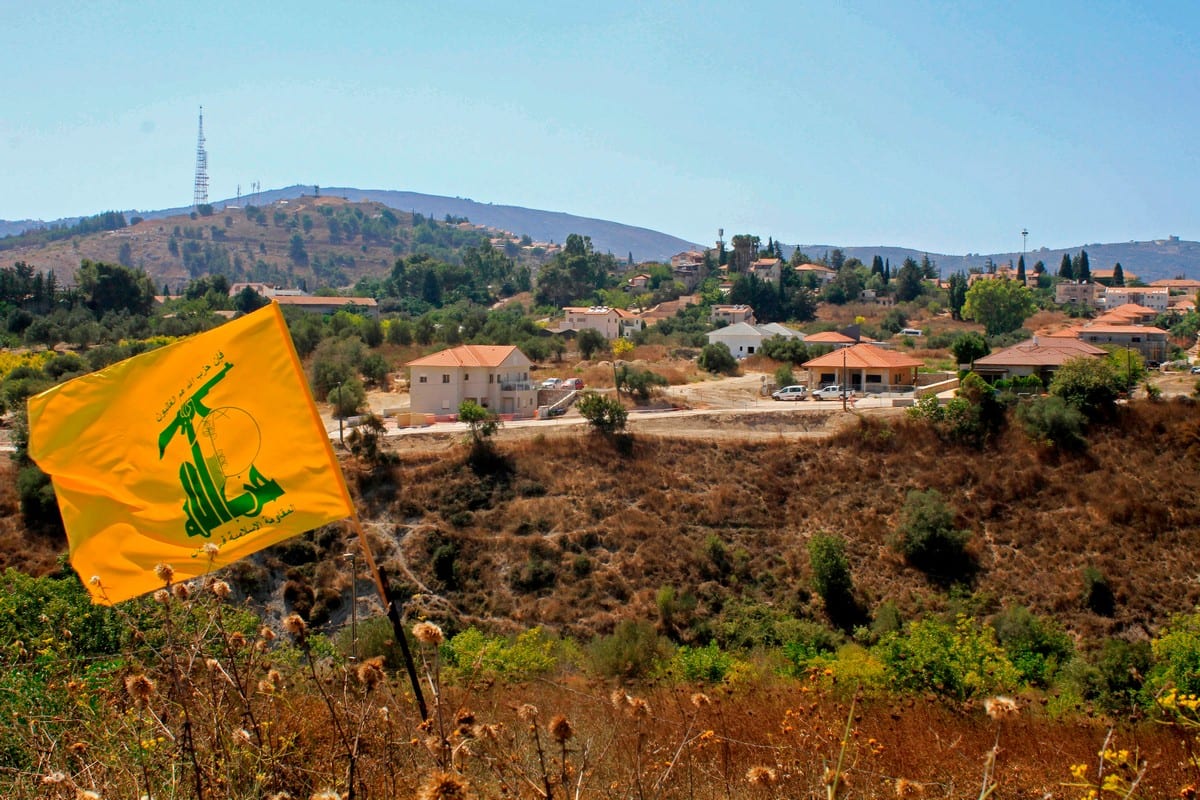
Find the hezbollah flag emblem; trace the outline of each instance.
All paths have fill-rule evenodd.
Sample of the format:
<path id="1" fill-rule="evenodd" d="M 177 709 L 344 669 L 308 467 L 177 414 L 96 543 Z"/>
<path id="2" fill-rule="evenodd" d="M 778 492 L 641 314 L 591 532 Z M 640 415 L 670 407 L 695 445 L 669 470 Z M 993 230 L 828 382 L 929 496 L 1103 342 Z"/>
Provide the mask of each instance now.
<path id="1" fill-rule="evenodd" d="M 53 388 L 29 399 L 29 454 L 52 479 L 68 536 L 72 565 L 86 582 L 95 602 L 112 604 L 160 587 L 153 568 L 160 563 L 172 565 L 177 579 L 188 579 L 225 565 L 286 538 L 353 514 L 350 498 L 327 435 L 317 413 L 279 307 L 272 305 L 215 329 L 116 364 Z"/>

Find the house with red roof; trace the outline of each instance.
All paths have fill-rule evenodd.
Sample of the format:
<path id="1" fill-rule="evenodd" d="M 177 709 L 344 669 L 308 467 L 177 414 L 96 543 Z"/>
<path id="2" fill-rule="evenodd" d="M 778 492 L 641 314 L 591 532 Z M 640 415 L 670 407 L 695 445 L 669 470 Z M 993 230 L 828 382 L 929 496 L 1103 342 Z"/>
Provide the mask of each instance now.
<path id="1" fill-rule="evenodd" d="M 1078 339 L 1060 336 L 1034 336 L 1032 339 L 995 352 L 975 360 L 972 370 L 989 382 L 996 380 L 1035 375 L 1042 381 L 1043 386 L 1048 386 L 1055 372 L 1066 362 L 1081 357 L 1097 358 L 1106 356 L 1107 351 Z"/>
<path id="2" fill-rule="evenodd" d="M 514 346 L 463 345 L 431 354 L 406 363 L 410 373 L 410 404 L 412 412 L 430 414 L 456 414 L 460 403 L 469 399 L 497 413 L 531 417 L 536 413 L 537 391 L 529 376 L 532 361 Z"/>
<path id="3" fill-rule="evenodd" d="M 907 391 L 916 385 L 918 368 L 923 365 L 923 361 L 893 350 L 885 349 L 869 343 L 860 343 L 842 348 L 810 360 L 800 366 L 808 372 L 808 387 L 813 388 L 836 384 L 850 387 L 859 392 Z M 806 337 L 806 343 L 812 342 L 812 335 Z"/>

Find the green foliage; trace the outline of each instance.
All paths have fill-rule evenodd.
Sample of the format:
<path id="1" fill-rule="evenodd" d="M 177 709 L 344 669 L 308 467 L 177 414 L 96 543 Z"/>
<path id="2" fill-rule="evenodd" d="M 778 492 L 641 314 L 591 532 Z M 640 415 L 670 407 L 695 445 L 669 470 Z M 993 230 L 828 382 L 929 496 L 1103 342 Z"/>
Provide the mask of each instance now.
<path id="1" fill-rule="evenodd" d="M 619 623 L 611 635 L 595 638 L 586 650 L 592 669 L 603 677 L 631 680 L 648 677 L 668 654 L 668 644 L 658 636 L 652 625 L 644 621 L 625 620 Z"/>
<path id="2" fill-rule="evenodd" d="M 908 326 L 908 321 L 907 317 L 901 309 L 897 307 L 892 307 L 884 316 L 879 325 L 880 329 L 889 335 L 893 335 L 897 333 Z"/>
<path id="3" fill-rule="evenodd" d="M 959 700 L 981 697 L 999 692 L 1010 691 L 1019 685 L 1020 675 L 998 643 L 992 627 L 978 625 L 972 618 L 959 616 L 953 623 L 930 617 L 910 623 L 902 633 L 887 634 L 875 648 L 894 686 L 911 691 L 930 691 Z"/>
<path id="4" fill-rule="evenodd" d="M 845 640 L 843 635 L 820 623 L 808 620 L 795 620 L 788 628 L 788 639 L 782 643 L 783 653 L 789 663 L 788 673 L 798 677 L 803 675 L 810 664 L 836 653 Z"/>
<path id="5" fill-rule="evenodd" d="M 149 315 L 153 306 L 156 289 L 145 271 L 84 259 L 75 276 L 76 285 L 88 308 L 99 318 L 111 311 L 123 311 L 143 317 Z"/>
<path id="6" fill-rule="evenodd" d="M 580 413 L 589 423 L 596 432 L 606 435 L 612 435 L 624 429 L 627 418 L 627 412 L 618 400 L 589 391 L 584 393 L 579 399 L 576 405 Z"/>
<path id="7" fill-rule="evenodd" d="M 901 511 L 900 523 L 896 532 L 895 545 L 897 550 L 910 563 L 933 577 L 945 580 L 957 580 L 968 576 L 972 566 L 966 550 L 971 535 L 969 531 L 954 529 L 954 513 L 936 489 L 923 491 L 911 490 Z"/>
<path id="8" fill-rule="evenodd" d="M 668 379 L 650 370 L 638 368 L 627 364 L 622 364 L 616 370 L 616 382 L 618 387 L 632 395 L 640 402 L 648 401 L 655 388 L 668 385 Z"/>
<path id="9" fill-rule="evenodd" d="M 582 358 L 585 360 L 591 360 L 594 354 L 607 346 L 607 341 L 604 336 L 600 331 L 593 328 L 585 328 L 578 333 L 576 343 Z"/>
<path id="10" fill-rule="evenodd" d="M 467 424 L 472 445 L 476 447 L 482 447 L 496 432 L 500 425 L 499 417 L 473 400 L 465 400 L 458 406 L 458 420 Z"/>
<path id="11" fill-rule="evenodd" d="M 1153 687 L 1175 687 L 1180 694 L 1200 695 L 1200 611 L 1189 614 L 1176 615 L 1152 642 L 1152 651 L 1155 661 L 1152 679 Z"/>
<path id="12" fill-rule="evenodd" d="M 993 278 L 978 281 L 967 291 L 962 313 L 965 318 L 974 320 L 984 325 L 989 337 L 1017 330 L 1037 308 L 1031 290 L 1017 282 L 1004 278 Z"/>
<path id="13" fill-rule="evenodd" d="M 539 272 L 535 301 L 540 305 L 548 305 L 560 308 L 576 299 L 590 297 L 595 290 L 605 288 L 613 283 L 609 276 L 618 272 L 616 260 L 610 255 L 602 255 L 594 251 L 590 237 L 569 234 L 562 249 L 549 264 L 544 265 Z"/>
<path id="14" fill-rule="evenodd" d="M 698 648 L 684 646 L 677 649 L 671 664 L 671 671 L 691 683 L 719 683 L 725 679 L 734 663 L 733 657 L 720 649 L 715 642 L 709 642 L 706 646 Z"/>
<path id="15" fill-rule="evenodd" d="M 992 621 L 998 641 L 1005 651 L 1010 661 L 1026 684 L 1041 687 L 1048 686 L 1060 668 L 1073 657 L 1074 651 L 1071 639 L 1051 620 L 1039 618 L 1023 606 L 1012 606 L 999 613 Z"/>
<path id="16" fill-rule="evenodd" d="M 824 601 L 830 617 L 836 621 L 842 621 L 848 612 L 854 608 L 853 594 L 854 590 L 849 563 L 845 550 L 845 541 L 842 537 L 830 534 L 818 533 L 809 540 L 808 547 L 809 561 L 813 576 L 813 587 Z"/>
<path id="17" fill-rule="evenodd" d="M 14 643 L 21 642 L 29 653 L 28 657 L 49 666 L 56 659 L 71 659 L 118 654 L 121 648 L 123 627 L 119 616 L 112 608 L 93 604 L 81 581 L 71 572 L 54 577 L 32 577 L 8 568 L 0 578 L 0 640 L 8 654 Z"/>
<path id="18" fill-rule="evenodd" d="M 773 360 L 784 362 L 793 365 L 802 364 L 810 359 L 811 355 L 808 348 L 802 339 L 796 338 L 786 338 L 779 335 L 775 335 L 762 342 L 761 350 L 762 354 Z"/>
<path id="19" fill-rule="evenodd" d="M 328 392 L 327 399 L 334 407 L 334 416 L 342 418 L 354 415 L 366 405 L 366 392 L 361 382 L 352 378 L 341 382 Z"/>
<path id="20" fill-rule="evenodd" d="M 1039 397 L 1018 406 L 1016 413 L 1017 418 L 1031 439 L 1049 446 L 1071 451 L 1081 451 L 1087 448 L 1087 441 L 1085 437 L 1086 419 L 1080 410 L 1060 397 Z"/>
<path id="21" fill-rule="evenodd" d="M 737 362 L 726 344 L 722 342 L 704 344 L 698 359 L 698 366 L 705 371 L 715 374 L 735 375 L 739 371 Z"/>
<path id="22" fill-rule="evenodd" d="M 1108 418 L 1115 412 L 1116 401 L 1124 382 L 1110 360 L 1083 356 L 1066 362 L 1056 371 L 1049 387 L 1050 393 L 1061 398 L 1075 407 L 1090 421 Z"/>
<path id="23" fill-rule="evenodd" d="M 509 575 L 509 583 L 513 589 L 520 592 L 535 593 L 551 588 L 557 582 L 557 571 L 555 565 L 535 555 Z"/>
<path id="24" fill-rule="evenodd" d="M 989 354 L 990 350 L 987 342 L 982 335 L 972 330 L 956 337 L 950 347 L 957 364 L 973 364 L 975 360 Z"/>
<path id="25" fill-rule="evenodd" d="M 967 275 L 960 271 L 952 274 L 948 280 L 948 286 L 947 299 L 952 318 L 956 320 L 962 320 L 962 310 L 965 303 L 969 283 Z"/>
<path id="26" fill-rule="evenodd" d="M 774 373 L 773 378 L 774 382 L 777 387 L 783 387 L 795 384 L 795 376 L 793 372 L 791 364 L 785 363 L 777 368 Z"/>
<path id="27" fill-rule="evenodd" d="M 545 674 L 553 670 L 557 664 L 555 640 L 546 634 L 541 627 L 532 628 L 512 637 L 489 636 L 472 627 L 450 639 L 445 648 L 448 654 L 448 663 L 461 673 L 479 679 L 518 681 Z"/>

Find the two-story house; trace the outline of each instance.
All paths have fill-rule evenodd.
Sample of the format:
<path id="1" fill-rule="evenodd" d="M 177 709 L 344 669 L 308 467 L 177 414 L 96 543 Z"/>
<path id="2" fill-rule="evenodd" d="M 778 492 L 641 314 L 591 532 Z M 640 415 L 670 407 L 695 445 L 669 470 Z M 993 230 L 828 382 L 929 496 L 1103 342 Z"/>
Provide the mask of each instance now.
<path id="1" fill-rule="evenodd" d="M 536 412 L 537 391 L 528 374 L 532 363 L 516 346 L 463 345 L 426 356 L 407 363 L 410 373 L 410 402 L 412 413 L 455 414 L 462 401 L 471 400 L 498 413 L 532 417 Z"/>
<path id="2" fill-rule="evenodd" d="M 627 321 L 636 317 L 633 313 L 625 310 L 603 306 L 593 306 L 589 307 L 563 307 L 565 318 L 560 324 L 558 330 L 560 332 L 571 330 L 577 332 L 590 328 L 597 330 L 609 340 L 620 337 L 628 327 Z"/>

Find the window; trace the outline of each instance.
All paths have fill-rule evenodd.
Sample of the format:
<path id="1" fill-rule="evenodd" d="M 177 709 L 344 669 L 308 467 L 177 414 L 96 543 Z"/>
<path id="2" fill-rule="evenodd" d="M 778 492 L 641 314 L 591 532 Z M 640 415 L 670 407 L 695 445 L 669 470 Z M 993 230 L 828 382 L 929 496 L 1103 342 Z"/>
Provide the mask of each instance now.
<path id="1" fill-rule="evenodd" d="M 493 384 L 495 381 L 495 377 L 497 377 L 493 374 L 489 374 L 489 384 Z"/>
<path id="2" fill-rule="evenodd" d="M 463 377 L 464 381 L 468 381 L 469 379 L 469 375 L 468 373 L 464 373 Z"/>
<path id="3" fill-rule="evenodd" d="M 427 383 L 427 376 L 423 375 L 422 374 L 419 378 L 419 383 L 423 383 L 421 384 Z"/>
<path id="4" fill-rule="evenodd" d="M 443 374 L 442 376 L 442 380 L 443 384 L 447 384 L 450 383 L 450 375 L 448 374 Z"/>

